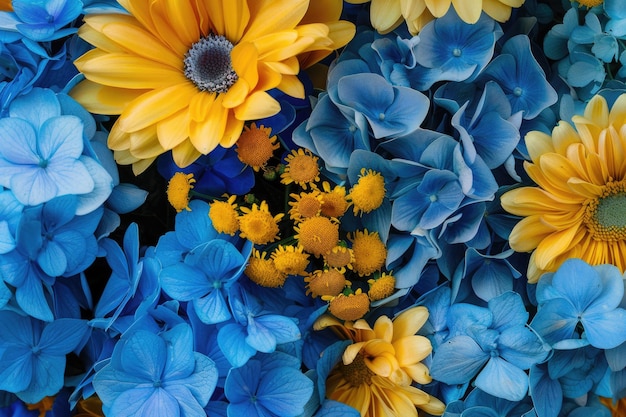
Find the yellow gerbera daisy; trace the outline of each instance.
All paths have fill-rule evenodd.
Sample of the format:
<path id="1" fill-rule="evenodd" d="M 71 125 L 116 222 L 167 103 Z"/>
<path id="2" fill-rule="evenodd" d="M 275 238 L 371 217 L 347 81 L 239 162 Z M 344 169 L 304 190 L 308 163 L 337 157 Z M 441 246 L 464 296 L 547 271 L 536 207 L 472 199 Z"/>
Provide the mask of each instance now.
<path id="1" fill-rule="evenodd" d="M 364 319 L 343 323 L 326 314 L 316 321 L 314 328 L 318 330 L 331 327 L 340 337 L 354 342 L 346 348 L 340 363 L 331 371 L 326 382 L 327 396 L 331 399 L 345 403 L 360 411 L 362 417 L 379 416 L 418 417 L 417 407 L 433 415 L 441 415 L 446 407 L 442 402 L 412 385 L 413 382 L 425 384 L 431 381 L 428 368 L 422 362 L 430 354 L 432 347 L 428 339 L 416 334 L 428 317 L 428 310 L 421 305 L 404 311 L 392 320 L 386 316 L 379 317 L 372 328 Z"/>
<path id="2" fill-rule="evenodd" d="M 620 95 L 610 110 L 604 97 L 596 96 L 588 103 L 582 116 L 578 115 L 572 118 L 575 128 L 562 120 L 552 131 L 552 136 L 536 131 L 527 134 L 526 143 L 531 160 L 524 163 L 525 171 L 538 186 L 519 188 L 505 193 L 502 198 L 502 206 L 510 213 L 524 217 L 513 229 L 509 239 L 512 249 L 521 252 L 533 251 L 528 268 L 528 280 L 535 283 L 543 272 L 554 271 L 568 258 L 580 258 L 592 265 L 613 264 L 623 272 L 626 267 L 626 95 Z"/>
<path id="3" fill-rule="evenodd" d="M 420 31 L 424 25 L 433 19 L 444 16 L 452 5 L 462 21 L 469 23 L 477 23 L 482 11 L 499 22 L 505 22 L 510 18 L 513 7 L 520 7 L 526 0 L 371 0 L 370 14 L 370 19 L 373 27 L 381 33 L 388 33 L 405 21 L 410 32 L 414 35 Z M 366 3 L 370 0 L 345 0 L 349 3 L 357 4 Z"/>
<path id="4" fill-rule="evenodd" d="M 171 149 L 175 162 L 182 167 L 187 166 L 202 154 L 207 154 L 217 146 L 231 147 L 239 137 L 246 121 L 271 116 L 280 110 L 279 104 L 266 91 L 275 87 L 293 97 L 304 97 L 304 89 L 297 77 L 301 67 L 310 65 L 349 41 L 355 32 L 353 23 L 337 20 L 337 8 L 341 6 L 341 0 L 332 0 L 332 7 L 309 9 L 309 0 L 118 0 L 130 14 L 115 13 L 87 15 L 78 35 L 96 47 L 75 60 L 76 67 L 87 77 L 70 93 L 92 113 L 120 115 L 110 133 L 108 144 L 120 164 L 133 164 L 134 172 L 141 172 L 161 153 Z"/>

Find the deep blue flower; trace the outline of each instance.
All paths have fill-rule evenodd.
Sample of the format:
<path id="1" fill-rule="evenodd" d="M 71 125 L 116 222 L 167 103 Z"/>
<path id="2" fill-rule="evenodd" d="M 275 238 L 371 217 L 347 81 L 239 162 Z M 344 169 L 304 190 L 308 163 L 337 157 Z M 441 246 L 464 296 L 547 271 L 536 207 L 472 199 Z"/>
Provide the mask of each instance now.
<path id="1" fill-rule="evenodd" d="M 590 344 L 595 347 L 603 349 L 613 348 L 626 341 L 626 310 L 620 307 L 624 292 L 623 278 L 618 268 L 612 265 L 591 266 L 580 259 L 567 259 L 555 273 L 545 274 L 538 282 L 536 295 L 539 306 L 531 325 L 545 340 L 556 348 L 570 348 Z M 585 333 L 579 334 L 578 325 L 583 327 Z"/>
<path id="2" fill-rule="evenodd" d="M 300 369 L 300 361 L 296 358 L 281 352 L 276 352 L 268 355 L 258 354 L 243 366 L 231 369 L 226 380 L 225 393 L 230 403 L 227 411 L 229 417 L 245 416 L 250 417 L 293 417 L 300 416 L 304 411 L 304 407 L 314 392 L 313 383 Z"/>
<path id="3" fill-rule="evenodd" d="M 45 323 L 31 317 L 20 315 L 12 311 L 5 310 L 0 312 L 0 389 L 14 393 L 22 400 L 28 403 L 36 403 L 45 397 L 57 394 L 63 386 L 66 361 L 66 355 L 79 347 L 87 330 L 87 324 L 85 320 L 71 319 L 58 319 L 49 323 Z"/>
<path id="4" fill-rule="evenodd" d="M 447 384 L 464 384 L 476 377 L 474 381 L 475 386 L 494 396 L 512 401 L 521 401 L 527 394 L 529 384 L 527 375 L 524 371 L 548 357 L 549 349 L 541 340 L 526 324 L 528 315 L 520 295 L 514 292 L 507 292 L 489 301 L 487 308 L 465 303 L 454 304 L 450 307 L 448 321 L 451 337 L 439 346 L 435 353 L 430 370 L 433 378 Z"/>
<path id="5" fill-rule="evenodd" d="M 196 180 L 194 191 L 213 197 L 220 197 L 223 193 L 241 195 L 246 194 L 255 185 L 254 170 L 240 161 L 234 148 L 224 148 L 219 146 L 207 155 L 202 155 L 186 168 L 180 168 L 174 162 L 170 152 L 166 153 L 159 157 L 157 161 L 159 173 L 168 181 L 176 172 L 193 173 Z"/>
<path id="6" fill-rule="evenodd" d="M 181 301 L 188 301 L 192 303 L 196 313 L 203 323 L 211 324 L 223 322 L 231 318 L 231 314 L 228 307 L 228 290 L 241 276 L 246 265 L 247 259 L 232 243 L 221 239 L 215 239 L 195 248 L 187 254 L 184 261 L 166 267 L 159 273 L 159 278 L 163 291 L 174 299 Z M 250 255 L 249 247 L 245 254 Z"/>
<path id="7" fill-rule="evenodd" d="M 37 42 L 52 41 L 72 34 L 77 31 L 77 27 L 65 27 L 79 17 L 82 11 L 83 3 L 79 0 L 51 0 L 47 1 L 39 0 L 13 0 L 12 3 L 13 12 L 1 12 L 0 25 L 0 29 L 15 33 L 15 36 L 20 35 Z"/>
<path id="8" fill-rule="evenodd" d="M 188 324 L 180 324 L 167 331 L 157 334 L 144 330 L 136 330 L 124 335 L 116 345 L 110 360 L 104 367 L 97 372 L 93 380 L 93 385 L 103 404 L 104 414 L 120 417 L 161 416 L 200 417 L 206 415 L 203 408 L 209 400 L 215 388 L 217 379 L 217 371 L 211 358 L 193 351 L 193 334 Z"/>

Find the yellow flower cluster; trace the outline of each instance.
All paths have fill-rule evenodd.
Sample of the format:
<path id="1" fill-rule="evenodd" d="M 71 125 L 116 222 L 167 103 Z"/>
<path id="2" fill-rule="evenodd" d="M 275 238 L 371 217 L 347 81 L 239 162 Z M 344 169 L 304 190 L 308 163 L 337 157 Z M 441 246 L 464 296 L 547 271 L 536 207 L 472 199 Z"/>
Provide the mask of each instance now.
<path id="1" fill-rule="evenodd" d="M 361 318 L 369 311 L 371 302 L 385 299 L 395 293 L 395 280 L 392 273 L 385 269 L 387 249 L 377 232 L 371 232 L 366 229 L 347 232 L 341 228 L 341 219 L 352 206 L 355 215 L 372 211 L 380 206 L 385 196 L 384 179 L 380 173 L 370 170 L 363 170 L 357 183 L 349 191 L 342 185 L 331 186 L 328 182 L 320 181 L 320 170 L 317 157 L 305 149 L 297 149 L 289 153 L 279 175 L 280 186 L 285 189 L 285 213 L 273 214 L 267 201 L 245 203 L 243 197 L 230 196 L 225 199 L 217 199 L 211 202 L 209 215 L 214 227 L 218 232 L 232 235 L 236 234 L 251 241 L 255 246 L 245 271 L 246 276 L 259 285 L 269 287 L 280 287 L 289 276 L 299 276 L 305 281 L 307 294 L 329 302 L 329 311 L 340 320 L 355 320 Z M 268 143 L 269 132 L 265 132 L 265 138 L 263 144 L 271 155 L 274 149 Z M 269 171 L 274 169 L 263 162 L 258 166 Z M 257 129 L 254 125 L 244 135 Z"/>

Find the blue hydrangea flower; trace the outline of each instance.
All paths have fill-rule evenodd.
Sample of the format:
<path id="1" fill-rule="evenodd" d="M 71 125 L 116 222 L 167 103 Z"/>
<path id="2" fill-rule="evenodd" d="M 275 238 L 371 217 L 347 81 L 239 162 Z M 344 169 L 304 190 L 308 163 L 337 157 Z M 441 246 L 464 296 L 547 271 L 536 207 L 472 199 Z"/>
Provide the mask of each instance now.
<path id="1" fill-rule="evenodd" d="M 536 296 L 538 304 L 538 310 L 531 325 L 545 340 L 556 348 L 570 348 L 588 344 L 601 349 L 613 348 L 626 341 L 626 310 L 620 307 L 624 293 L 623 276 L 615 266 L 609 265 L 592 266 L 579 259 L 567 259 L 556 272 L 545 274 L 538 283 Z M 585 332 L 579 335 L 579 324 Z"/>
<path id="2" fill-rule="evenodd" d="M 460 19 L 454 9 L 450 8 L 445 15 L 426 24 L 420 32 L 415 54 L 417 63 L 423 66 L 437 71 L 435 81 L 472 81 L 489 62 L 493 55 L 496 41 L 502 33 L 495 21 L 485 14 L 474 24 L 468 24 Z"/>
<path id="3" fill-rule="evenodd" d="M 500 55 L 493 59 L 480 75 L 477 80 L 482 83 L 492 80 L 498 83 L 505 93 L 511 104 L 512 114 L 522 110 L 524 119 L 533 119 L 545 108 L 557 102 L 557 93 L 547 80 L 544 72 L 533 55 L 531 50 L 529 38 L 525 35 L 517 35 L 507 40 L 502 49 Z"/>
<path id="4" fill-rule="evenodd" d="M 45 397 L 57 394 L 63 386 L 66 361 L 66 355 L 79 348 L 88 327 L 85 320 L 60 318 L 49 323 L 45 323 L 31 317 L 23 316 L 12 311 L 5 310 L 0 312 L 0 389 L 14 393 L 22 400 L 28 403 L 36 403 Z"/>
<path id="5" fill-rule="evenodd" d="M 294 417 L 302 415 L 305 406 L 314 392 L 313 381 L 303 374 L 300 368 L 300 361 L 296 358 L 281 352 L 275 352 L 271 354 L 258 354 L 244 365 L 230 370 L 224 388 L 225 394 L 229 401 L 228 410 L 228 416 L 267 417 Z"/>
<path id="6" fill-rule="evenodd" d="M 295 319 L 266 310 L 259 300 L 253 295 L 236 283 L 230 288 L 228 300 L 233 320 L 226 323 L 219 329 L 217 342 L 221 350 L 233 367 L 238 367 L 243 365 L 258 352 L 271 353 L 275 351 L 278 345 L 297 341 L 302 337 Z"/>
<path id="7" fill-rule="evenodd" d="M 184 262 L 179 262 L 162 269 L 159 275 L 159 279 L 164 292 L 175 300 L 191 302 L 200 320 L 207 324 L 211 324 L 223 322 L 231 318 L 227 300 L 229 288 L 238 280 L 246 266 L 247 258 L 230 242 L 220 239 L 214 239 L 192 250 L 185 258 Z"/>
<path id="8" fill-rule="evenodd" d="M 7 31 L 14 32 L 16 37 L 20 35 L 37 42 L 42 42 L 55 40 L 72 34 L 77 31 L 77 27 L 65 27 L 79 17 L 83 8 L 83 3 L 79 0 L 53 0 L 47 1 L 17 0 L 13 0 L 12 3 L 13 12 L 1 12 L 2 16 L 0 19 L 0 29 Z"/>
<path id="9" fill-rule="evenodd" d="M 116 345 L 110 361 L 97 372 L 93 380 L 93 385 L 103 404 L 104 414 L 119 417 L 138 417 L 150 415 L 156 417 L 198 417 L 207 416 L 203 409 L 209 400 L 216 386 L 217 372 L 213 362 L 209 357 L 193 351 L 193 334 L 188 324 L 179 324 L 168 330 L 158 334 L 143 330 L 136 330 L 124 335 Z"/>
<path id="10" fill-rule="evenodd" d="M 89 169 L 94 165 L 101 166 L 89 157 L 82 157 L 83 147 L 83 124 L 80 118 L 72 115 L 62 115 L 60 102 L 51 90 L 35 89 L 30 93 L 15 99 L 10 106 L 10 117 L 0 119 L 0 185 L 11 189 L 18 200 L 25 205 L 36 205 L 48 201 L 57 196 L 72 194 L 77 195 L 91 193 L 95 187 L 95 182 Z"/>
<path id="11" fill-rule="evenodd" d="M 527 325 L 528 315 L 520 295 L 514 292 L 507 292 L 489 301 L 487 309 L 472 304 L 458 303 L 451 306 L 448 313 L 448 325 L 451 337 L 439 346 L 435 352 L 430 370 L 433 378 L 447 384 L 464 384 L 475 378 L 474 382 L 475 386 L 492 395 L 511 401 L 521 401 L 527 394 L 529 385 L 528 376 L 524 371 L 545 359 L 550 350 Z"/>
<path id="12" fill-rule="evenodd" d="M 15 288 L 15 295 L 17 303 L 26 313 L 42 320 L 49 321 L 53 319 L 46 293 L 50 293 L 52 285 L 57 277 L 74 275 L 84 271 L 95 260 L 98 249 L 94 232 L 102 215 L 102 208 L 85 215 L 76 216 L 77 196 L 69 195 L 56 198 L 44 204 L 24 209 L 16 234 L 16 248 L 0 258 L 0 274 L 6 282 Z"/>

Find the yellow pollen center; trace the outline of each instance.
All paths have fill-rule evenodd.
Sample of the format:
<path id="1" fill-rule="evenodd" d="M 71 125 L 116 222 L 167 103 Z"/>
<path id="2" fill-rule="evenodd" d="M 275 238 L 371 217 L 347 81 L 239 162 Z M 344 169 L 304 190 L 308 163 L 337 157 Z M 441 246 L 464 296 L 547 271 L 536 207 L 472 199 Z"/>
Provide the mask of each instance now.
<path id="1" fill-rule="evenodd" d="M 312 254 L 317 257 L 321 255 L 329 253 L 333 247 L 335 247 L 339 239 L 339 226 L 327 218 L 318 216 L 305 219 L 298 225 L 298 241 L 305 251 Z"/>
<path id="2" fill-rule="evenodd" d="M 288 184 L 294 182 L 306 189 L 307 185 L 315 181 L 319 180 L 319 167 L 317 162 L 319 158 L 315 156 L 308 150 L 304 151 L 301 149 L 297 151 L 294 151 L 286 158 L 287 164 L 285 171 L 281 176 L 283 184 Z"/>
<path id="3" fill-rule="evenodd" d="M 583 217 L 584 222 L 593 238 L 597 240 L 612 242 L 626 240 L 626 180 L 608 182 L 605 186 L 601 196 L 587 201 L 585 205 L 585 211 Z"/>
<path id="4" fill-rule="evenodd" d="M 273 155 L 274 150 L 280 148 L 276 141 L 276 136 L 270 137 L 270 129 L 263 126 L 258 127 L 253 123 L 250 127 L 246 127 L 236 143 L 236 151 L 240 160 L 244 163 L 251 166 L 256 171 L 267 164 L 269 160 Z"/>
<path id="5" fill-rule="evenodd" d="M 239 225 L 238 214 L 235 207 L 230 201 L 215 201 L 210 204 L 209 216 L 215 229 L 220 233 L 224 233 L 233 236 L 239 229 Z"/>
<path id="6" fill-rule="evenodd" d="M 581 6 L 585 6 L 589 8 L 601 5 L 602 3 L 603 5 L 603 0 L 576 0 L 580 7 Z M 572 2 L 575 0 L 569 0 Z"/>
<path id="7" fill-rule="evenodd" d="M 370 233 L 366 231 L 357 231 L 354 236 L 352 249 L 354 254 L 355 260 L 353 264 L 353 269 L 361 276 L 369 275 L 381 269 L 385 263 L 387 255 L 387 249 L 385 245 L 381 240 L 377 232 Z"/>
<path id="8" fill-rule="evenodd" d="M 352 188 L 349 195 L 350 198 L 354 207 L 354 213 L 357 214 L 360 212 L 364 213 L 368 213 L 380 207 L 384 199 L 386 190 L 385 189 L 384 177 L 378 172 L 363 169 L 361 171 L 361 175 L 356 183 Z"/>
<path id="9" fill-rule="evenodd" d="M 186 174 L 182 172 L 178 172 L 173 175 L 168 184 L 167 191 L 167 196 L 168 200 L 174 209 L 178 212 L 182 211 L 184 209 L 189 210 L 188 204 L 190 199 L 189 194 L 195 182 L 194 176 L 192 173 Z"/>
<path id="10" fill-rule="evenodd" d="M 395 279 L 393 276 L 385 274 L 379 278 L 375 280 L 369 280 L 370 286 L 368 293 L 371 301 L 375 301 L 383 299 L 390 296 L 394 293 L 395 287 Z"/>
<path id="11" fill-rule="evenodd" d="M 306 279 L 308 282 L 308 289 L 313 297 L 326 296 L 336 296 L 343 290 L 346 285 L 346 280 L 344 274 L 335 269 L 330 269 L 324 271 L 320 270 L 314 272 L 311 276 Z"/>
<path id="12" fill-rule="evenodd" d="M 359 292 L 347 296 L 342 293 L 330 301 L 329 306 L 329 311 L 336 317 L 342 320 L 347 320 L 352 321 L 360 319 L 366 314 L 369 309 L 370 303 L 369 297 L 365 293 Z"/>
<path id="13" fill-rule="evenodd" d="M 362 386 L 360 385 L 364 384 L 370 385 L 371 381 L 371 377 L 375 375 L 366 365 L 364 357 L 362 353 L 359 353 L 350 364 L 346 365 L 342 364 L 339 365 L 342 373 L 347 382 L 354 387 Z"/>

